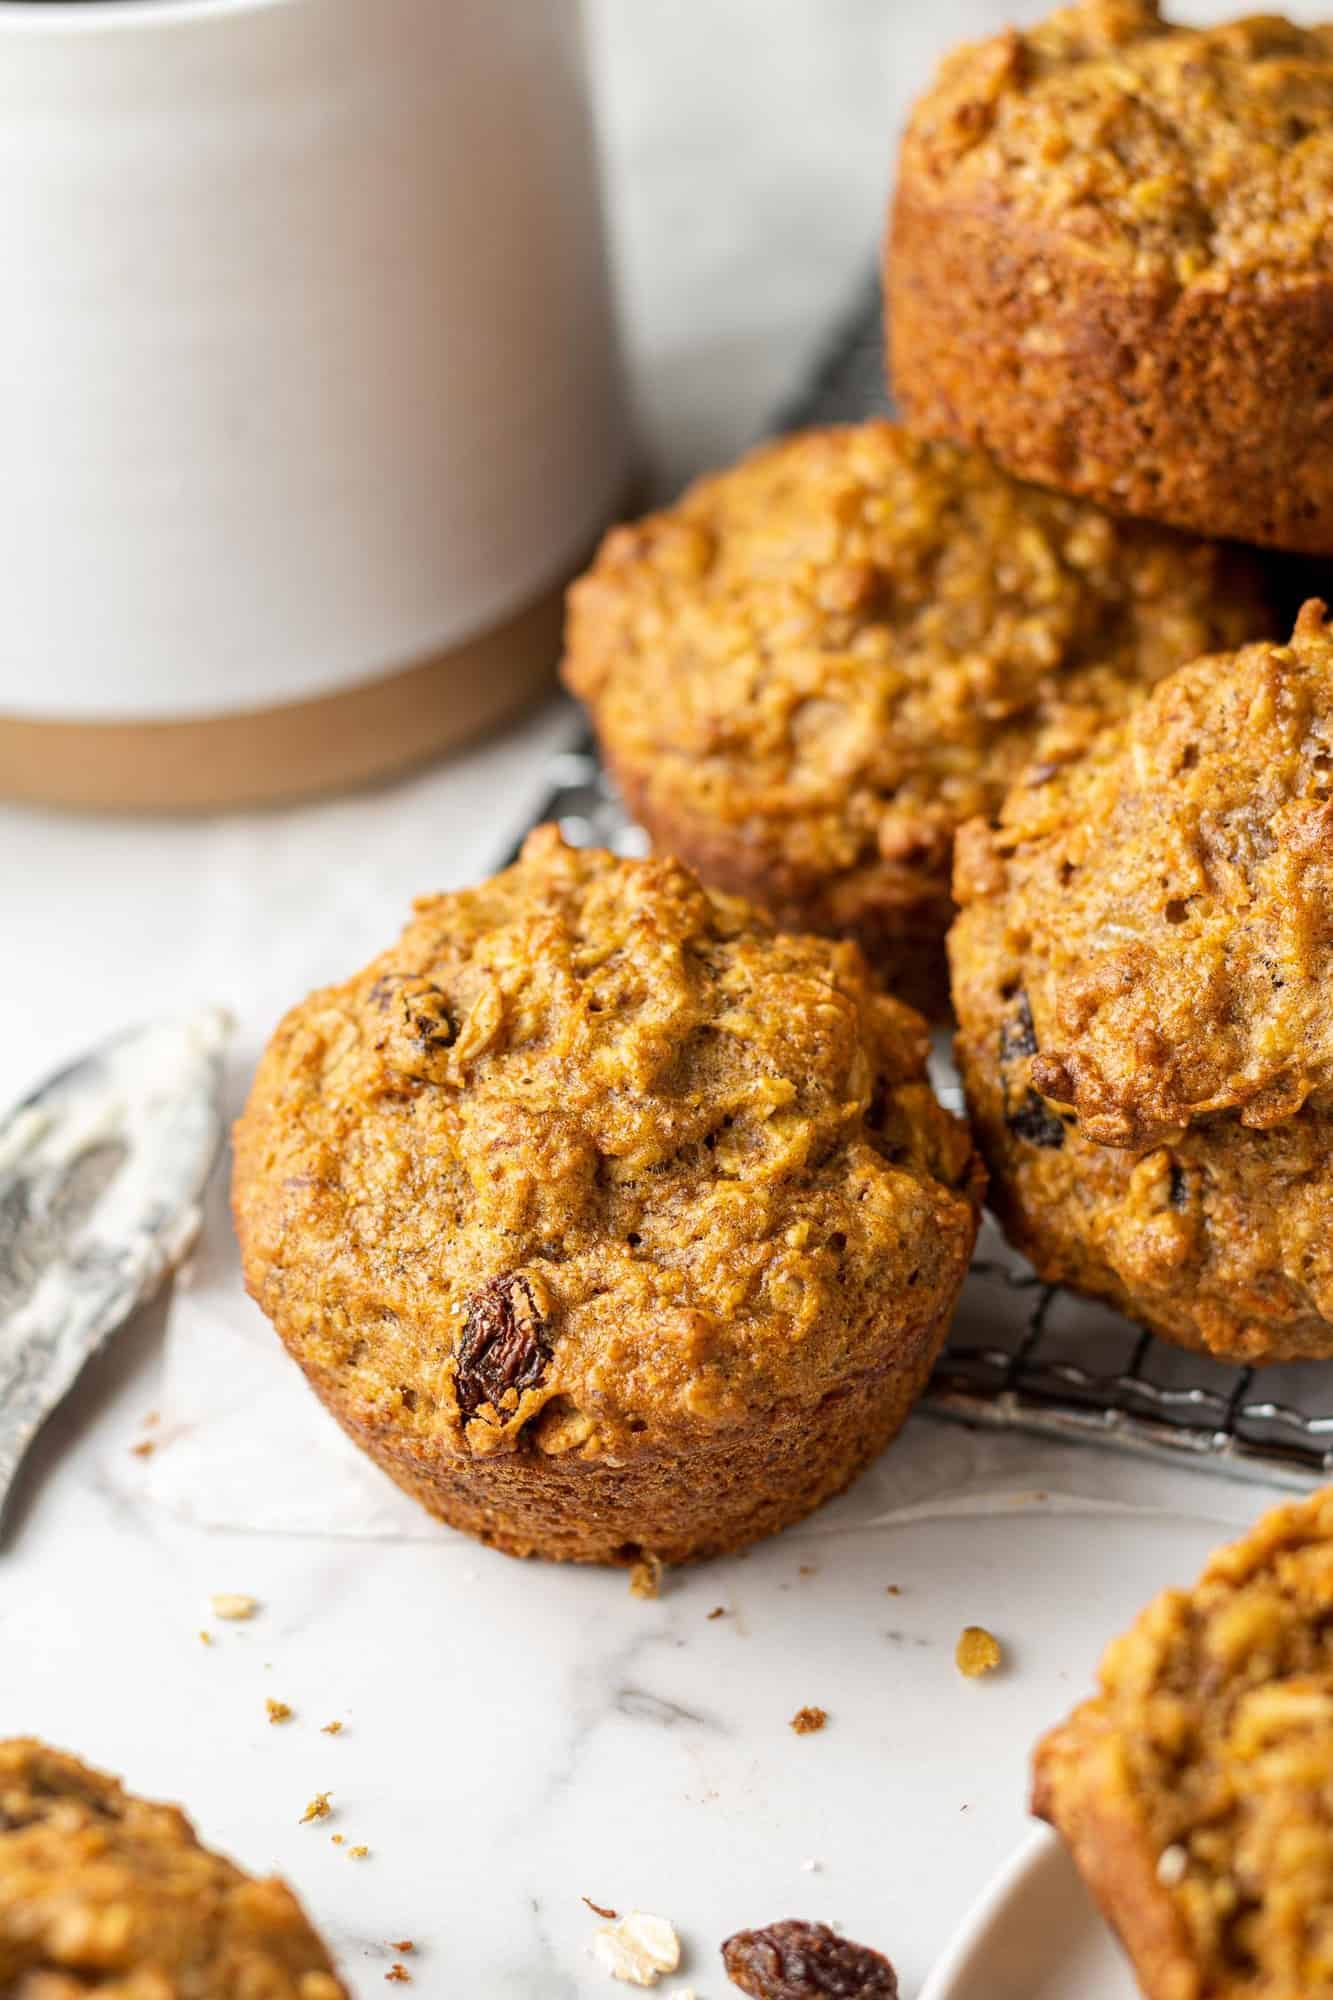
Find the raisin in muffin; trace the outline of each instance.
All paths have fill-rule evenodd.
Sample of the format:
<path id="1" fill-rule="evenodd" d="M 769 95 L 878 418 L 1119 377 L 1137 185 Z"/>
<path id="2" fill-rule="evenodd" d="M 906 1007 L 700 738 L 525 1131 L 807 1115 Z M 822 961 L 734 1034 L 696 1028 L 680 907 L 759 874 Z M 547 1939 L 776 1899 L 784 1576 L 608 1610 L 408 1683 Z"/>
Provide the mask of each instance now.
<path id="1" fill-rule="evenodd" d="M 1034 1811 L 1058 1827 L 1091 1891 L 1123 1941 L 1146 2000 L 1310 2000 L 1333 1991 L 1333 1489 L 1276 1509 L 1242 1540 L 1214 1555 L 1193 1591 L 1167 1591 L 1106 1651 L 1097 1694 L 1040 1744 L 1035 1757 Z"/>
<path id="2" fill-rule="evenodd" d="M 1262 643 L 1190 664 L 1165 682 L 1077 768 L 1013 791 L 996 828 L 975 822 L 960 835 L 956 888 L 962 911 L 950 939 L 960 1062 L 998 1213 L 1043 1276 L 1107 1298 L 1167 1337 L 1247 1362 L 1333 1353 L 1333 636 L 1311 603 L 1287 646 Z"/>
<path id="3" fill-rule="evenodd" d="M 787 927 L 855 936 L 896 992 L 933 1013 L 945 1008 L 952 835 L 965 817 L 993 811 L 1025 765 L 1063 762 L 1144 688 L 1192 656 L 1273 630 L 1249 559 L 1146 526 L 1117 523 L 1094 507 L 1017 484 L 979 455 L 921 441 L 885 422 L 781 439 L 691 488 L 674 507 L 609 535 L 591 571 L 570 592 L 565 680 L 590 707 L 604 753 L 629 803 L 661 850 L 682 856 L 709 884 L 754 898 Z"/>
<path id="4" fill-rule="evenodd" d="M 905 137 L 885 263 L 894 389 L 914 428 L 987 448 L 1015 474 L 1193 531 L 1322 555 L 1333 550 L 1333 26 L 1304 29 L 1267 14 L 1199 31 L 1165 23 L 1153 0 L 1084 0 L 1024 34 L 1014 29 L 951 55 L 915 111 Z"/>
<path id="5" fill-rule="evenodd" d="M 190 1823 L 176 1807 L 147 1802 L 126 1793 L 118 1782 L 34 1740 L 0 1742 L 0 1993 L 20 2000 L 239 2000 L 347 2000 L 327 1953 L 288 1887 L 276 1879 L 257 1880 L 200 1845 Z"/>
<path id="6" fill-rule="evenodd" d="M 799 1517 L 846 1485 L 901 1424 L 941 1342 L 975 1239 L 977 1172 L 967 1131 L 936 1104 L 925 1075 L 926 1035 L 920 1019 L 876 989 L 854 945 L 776 933 L 743 902 L 707 893 L 681 865 L 568 849 L 550 827 L 531 836 L 517 865 L 476 889 L 424 899 L 398 943 L 356 977 L 304 1001 L 278 1027 L 236 1132 L 234 1203 L 248 1284 L 328 1408 L 389 1474 L 439 1516 L 507 1551 L 588 1561 L 679 1560 L 740 1546 Z"/>

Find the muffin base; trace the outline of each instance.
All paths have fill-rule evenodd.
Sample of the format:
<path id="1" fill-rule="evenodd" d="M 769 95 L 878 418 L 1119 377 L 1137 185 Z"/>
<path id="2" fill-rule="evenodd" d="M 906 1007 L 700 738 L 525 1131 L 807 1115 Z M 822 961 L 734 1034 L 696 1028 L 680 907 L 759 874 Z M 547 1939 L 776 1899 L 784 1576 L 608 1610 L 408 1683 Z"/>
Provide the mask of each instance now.
<path id="1" fill-rule="evenodd" d="M 1243 1297 L 1227 1308 L 1214 1301 L 1174 1304 L 1165 1288 L 1157 1295 L 1130 1290 L 1088 1244 L 1079 1241 L 1075 1228 L 1065 1235 L 1055 1232 L 1045 1211 L 1029 1216 L 1021 1197 L 1005 1187 L 1005 1175 L 1011 1171 L 1003 1145 L 991 1146 L 983 1131 L 978 1137 L 992 1177 L 989 1203 L 1008 1241 L 1026 1257 L 1043 1283 L 1061 1286 L 1082 1296 L 1104 1302 L 1153 1335 L 1190 1352 L 1249 1367 L 1295 1361 L 1323 1361 L 1333 1358 L 1333 1328 L 1314 1315 L 1287 1322 L 1276 1328 L 1246 1310 Z M 1109 1201 L 1125 1190 L 1113 1181 L 1106 1194 Z"/>
<path id="2" fill-rule="evenodd" d="M 728 1429 L 676 1455 L 648 1447 L 621 1463 L 544 1454 L 533 1446 L 480 1458 L 446 1450 L 375 1420 L 373 1412 L 349 1409 L 313 1384 L 344 1430 L 400 1487 L 436 1517 L 508 1555 L 627 1567 L 649 1556 L 669 1565 L 701 1560 L 741 1549 L 795 1522 L 847 1488 L 896 1435 L 924 1385 L 948 1325 L 943 1319 L 932 1333 L 919 1336 L 911 1363 L 862 1378 L 812 1404 L 794 1403 L 763 1412 L 763 1420 L 742 1431 Z"/>
<path id="3" fill-rule="evenodd" d="M 884 254 L 893 390 L 915 430 L 983 447 L 1011 472 L 1027 479 L 1204 535 L 1319 555 L 1333 554 L 1333 281 L 1317 274 L 1260 290 L 1236 280 L 1223 289 L 1124 279 L 1017 221 L 997 204 L 985 208 L 930 199 L 907 179 L 899 188 Z"/>
<path id="4" fill-rule="evenodd" d="M 684 861 L 711 888 L 748 898 L 785 931 L 847 937 L 856 942 L 889 991 L 933 1020 L 947 1020 L 950 1014 L 949 981 L 944 940 L 954 912 L 945 874 L 925 870 L 911 879 L 872 859 L 855 872 L 828 878 L 797 876 L 759 839 L 747 838 L 744 827 L 702 822 L 656 805 L 651 779 L 607 757 L 608 767 L 633 818 L 647 831 L 655 851 Z"/>

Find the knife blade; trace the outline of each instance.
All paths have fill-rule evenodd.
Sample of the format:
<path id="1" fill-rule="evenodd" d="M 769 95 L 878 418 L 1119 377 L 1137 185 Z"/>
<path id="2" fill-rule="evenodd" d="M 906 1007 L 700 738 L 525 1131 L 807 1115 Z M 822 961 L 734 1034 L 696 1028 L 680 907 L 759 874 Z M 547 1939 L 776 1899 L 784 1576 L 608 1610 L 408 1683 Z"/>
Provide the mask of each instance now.
<path id="1" fill-rule="evenodd" d="M 0 1513 L 32 1441 L 88 1361 L 186 1256 L 200 1225 L 203 1193 L 221 1144 L 223 1055 L 232 1024 L 221 1009 L 207 1009 L 187 1018 L 137 1027 L 106 1042 L 38 1085 L 0 1124 Z"/>

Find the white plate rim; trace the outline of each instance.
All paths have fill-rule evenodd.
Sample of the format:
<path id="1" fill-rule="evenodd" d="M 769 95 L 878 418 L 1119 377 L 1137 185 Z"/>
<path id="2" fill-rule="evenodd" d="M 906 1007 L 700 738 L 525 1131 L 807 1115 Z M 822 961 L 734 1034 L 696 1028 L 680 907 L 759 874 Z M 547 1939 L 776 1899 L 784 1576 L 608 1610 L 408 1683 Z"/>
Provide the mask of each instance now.
<path id="1" fill-rule="evenodd" d="M 1059 1840 L 1048 1827 L 1033 1828 L 975 1901 L 942 1959 L 937 1963 L 920 1994 L 920 2000 L 950 2000 L 950 1991 L 1002 1906 L 1008 1902 L 1029 1877 L 1035 1876 Z"/>
<path id="2" fill-rule="evenodd" d="M 1043 1826 L 1032 1831 L 994 1876 L 971 1907 L 941 1960 L 937 1963 L 920 1994 L 919 2000 L 958 2000 L 959 1993 L 976 1993 L 980 1956 L 992 1947 L 995 1927 L 1027 1894 L 1037 1893 L 1041 1878 L 1053 1870 L 1072 1871 L 1072 1862 L 1061 1839 L 1053 1830 Z M 1089 1903 L 1089 1920 L 1101 1924 Z M 1135 1990 L 1130 1976 L 1125 1992 Z"/>

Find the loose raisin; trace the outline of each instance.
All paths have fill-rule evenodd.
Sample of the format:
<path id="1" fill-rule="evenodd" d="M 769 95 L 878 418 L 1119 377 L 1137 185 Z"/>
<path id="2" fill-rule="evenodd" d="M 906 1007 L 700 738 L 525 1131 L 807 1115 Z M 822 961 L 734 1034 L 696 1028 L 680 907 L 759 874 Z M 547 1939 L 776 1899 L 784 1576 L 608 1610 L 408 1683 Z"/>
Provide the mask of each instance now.
<path id="1" fill-rule="evenodd" d="M 538 1385 L 553 1353 L 545 1335 L 545 1324 L 527 1280 L 514 1272 L 493 1278 L 469 1296 L 458 1350 L 455 1388 L 460 1410 L 470 1419 L 484 1403 L 499 1408 L 507 1390 L 519 1392 Z"/>
<path id="2" fill-rule="evenodd" d="M 882 1954 L 838 1935 L 826 1925 L 787 1920 L 755 1930 L 736 1933 L 721 1946 L 724 1966 L 730 1981 L 754 2000 L 898 2000 L 898 1982 L 893 1967 Z"/>

